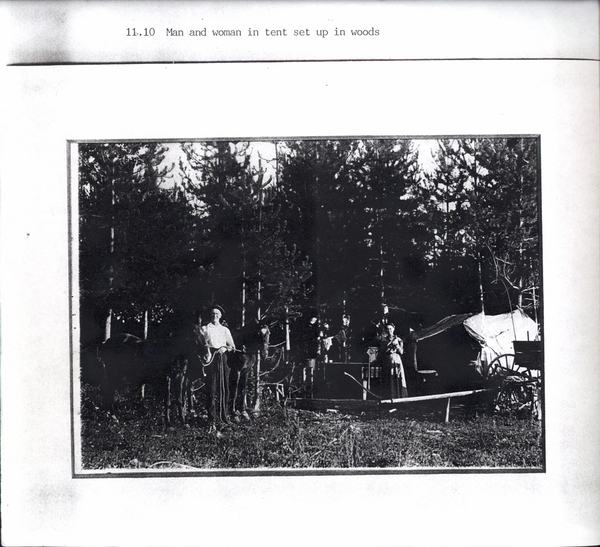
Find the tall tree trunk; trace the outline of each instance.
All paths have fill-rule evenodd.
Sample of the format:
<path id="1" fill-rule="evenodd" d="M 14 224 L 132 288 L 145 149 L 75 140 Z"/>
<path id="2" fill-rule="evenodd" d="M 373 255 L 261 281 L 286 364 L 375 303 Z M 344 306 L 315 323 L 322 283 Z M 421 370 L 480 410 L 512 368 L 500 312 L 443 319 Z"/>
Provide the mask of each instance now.
<path id="1" fill-rule="evenodd" d="M 481 255 L 478 251 L 478 274 L 479 290 L 480 298 L 481 312 L 485 314 L 484 297 L 483 279 L 482 272 L 482 264 Z"/>
<path id="2" fill-rule="evenodd" d="M 109 295 L 112 295 L 114 280 L 114 265 L 113 265 L 115 249 L 115 220 L 114 216 L 115 196 L 115 190 L 114 186 L 115 184 L 114 177 L 111 177 L 111 216 L 110 239 L 110 261 L 111 259 L 109 278 Z M 104 336 L 105 341 L 111 337 L 113 311 L 111 306 L 108 311 L 105 322 L 105 331 Z"/>
<path id="3" fill-rule="evenodd" d="M 261 367 L 260 356 L 260 352 L 256 356 L 255 374 L 256 372 L 255 391 L 254 412 L 260 412 L 261 408 L 261 403 L 263 388 L 262 383 L 260 380 L 260 373 Z"/>
<path id="4" fill-rule="evenodd" d="M 289 313 L 289 309 L 287 305 L 285 308 L 285 345 L 286 353 L 290 351 L 291 347 L 290 340 L 290 328 Z"/>
<path id="5" fill-rule="evenodd" d="M 104 341 L 108 340 L 109 339 L 111 335 L 112 318 L 113 312 L 112 314 L 112 309 L 109 309 L 105 320 L 104 337 Z"/>
<path id="6" fill-rule="evenodd" d="M 242 240 L 242 291 L 241 300 L 242 298 L 241 307 L 241 326 L 243 327 L 245 326 L 246 310 L 247 290 L 246 269 L 246 258 L 244 242 Z"/>
<path id="7" fill-rule="evenodd" d="M 144 339 L 146 340 L 148 339 L 149 323 L 149 314 L 148 310 L 145 310 L 144 315 Z"/>
<path id="8" fill-rule="evenodd" d="M 523 263 L 523 231 L 524 223 L 522 201 L 522 194 L 524 179 L 522 172 L 523 167 L 522 162 L 519 162 L 519 167 L 521 171 L 519 190 L 519 247 L 518 251 L 519 257 L 519 261 L 518 268 L 522 271 L 517 280 L 518 286 L 518 306 L 521 310 L 523 306 L 523 291 L 524 287 L 523 270 L 524 272 Z"/>
<path id="9" fill-rule="evenodd" d="M 481 234 L 480 225 L 479 208 L 480 204 L 479 195 L 479 185 L 477 169 L 477 156 L 476 141 L 474 144 L 474 172 L 473 172 L 475 196 L 475 246 L 477 254 L 478 272 L 479 293 L 481 309 L 482 314 L 485 314 L 483 278 L 482 271 L 482 261 L 480 249 Z"/>
<path id="10" fill-rule="evenodd" d="M 385 303 L 385 286 L 384 279 L 385 271 L 384 262 L 383 239 L 383 231 L 380 226 L 379 248 L 380 274 L 380 292 L 381 304 Z"/>

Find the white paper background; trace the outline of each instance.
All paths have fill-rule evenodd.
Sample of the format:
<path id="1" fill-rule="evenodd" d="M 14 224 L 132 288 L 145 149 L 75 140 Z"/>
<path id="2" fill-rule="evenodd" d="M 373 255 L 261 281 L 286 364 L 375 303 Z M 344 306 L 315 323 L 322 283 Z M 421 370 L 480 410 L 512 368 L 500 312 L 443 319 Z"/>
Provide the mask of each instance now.
<path id="1" fill-rule="evenodd" d="M 8 40 L 6 51 L 9 63 L 71 62 L 152 62 L 233 60 L 316 59 L 589 58 L 598 59 L 598 8 L 596 0 L 297 0 L 216 0 L 199 2 L 195 0 L 87 0 L 29 0 L 5 1 L 6 17 L 11 23 L 0 38 Z M 215 38 L 210 34 L 217 29 L 241 30 L 241 37 Z M 127 28 L 143 33 L 143 29 L 155 28 L 154 37 L 127 37 Z M 379 36 L 351 37 L 350 29 L 379 30 Z M 189 29 L 207 29 L 207 37 L 189 37 Z M 287 30 L 288 36 L 264 36 L 266 30 Z M 184 31 L 185 37 L 167 36 L 166 28 Z M 293 30 L 309 29 L 311 36 L 293 37 Z M 335 28 L 346 30 L 346 37 L 335 37 Z M 259 31 L 260 37 L 248 37 L 248 28 Z M 316 30 L 329 30 L 326 38 L 317 36 Z"/>
<path id="2" fill-rule="evenodd" d="M 599 162 L 598 63 L 590 61 L 415 61 L 409 62 L 286 63 L 125 66 L 13 67 L 4 69 L 1 136 L 2 366 L 2 537 L 4 545 L 461 545 L 591 545 L 600 542 L 599 457 L 600 453 L 598 247 Z M 507 134 L 541 134 L 545 314 L 547 473 L 538 474 L 385 475 L 373 476 L 72 479 L 70 414 L 67 139 L 191 138 L 300 136 Z"/>

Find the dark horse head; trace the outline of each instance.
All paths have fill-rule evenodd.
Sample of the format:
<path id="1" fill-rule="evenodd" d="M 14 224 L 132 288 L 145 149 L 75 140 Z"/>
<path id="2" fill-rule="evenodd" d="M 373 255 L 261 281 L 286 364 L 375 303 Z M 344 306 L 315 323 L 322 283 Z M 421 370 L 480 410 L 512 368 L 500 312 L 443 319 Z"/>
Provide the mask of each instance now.
<path id="1" fill-rule="evenodd" d="M 232 334 L 238 350 L 244 354 L 249 355 L 260 354 L 263 359 L 268 358 L 270 335 L 269 325 L 263 322 L 254 321 Z"/>
<path id="2" fill-rule="evenodd" d="M 175 347 L 176 355 L 174 356 L 182 356 L 199 365 L 205 364 L 210 355 L 210 351 L 208 345 L 200 327 L 197 325 L 192 328 L 182 331 L 177 338 L 177 342 Z"/>

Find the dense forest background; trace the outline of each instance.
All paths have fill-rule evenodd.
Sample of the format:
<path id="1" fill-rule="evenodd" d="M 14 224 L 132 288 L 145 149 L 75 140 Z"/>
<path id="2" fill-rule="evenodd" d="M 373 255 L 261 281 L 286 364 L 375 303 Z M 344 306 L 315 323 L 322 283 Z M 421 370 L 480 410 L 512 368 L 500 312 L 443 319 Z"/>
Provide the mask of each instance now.
<path id="1" fill-rule="evenodd" d="M 504 313 L 519 307 L 540 321 L 540 242 L 538 142 L 537 138 L 469 138 L 426 141 L 399 139 L 306 140 L 266 142 L 230 141 L 179 143 L 79 143 L 79 263 L 81 344 L 98 343 L 119 330 L 145 337 L 164 337 L 192 321 L 212 302 L 224 306 L 228 325 L 235 329 L 259 318 L 269 321 L 276 332 L 288 323 L 293 336 L 313 313 L 336 329 L 344 312 L 350 314 L 354 331 L 364 337 L 374 328 L 386 303 L 400 335 L 428 326 L 453 313 Z M 425 143 L 433 152 L 427 166 L 418 155 Z"/>

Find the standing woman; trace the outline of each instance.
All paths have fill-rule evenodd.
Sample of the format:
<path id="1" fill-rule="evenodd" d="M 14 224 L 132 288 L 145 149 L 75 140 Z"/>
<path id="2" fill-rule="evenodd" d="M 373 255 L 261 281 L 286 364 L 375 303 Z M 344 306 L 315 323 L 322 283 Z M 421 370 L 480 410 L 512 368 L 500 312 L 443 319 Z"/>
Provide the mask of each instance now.
<path id="1" fill-rule="evenodd" d="M 380 347 L 380 354 L 382 357 L 382 393 L 383 397 L 398 398 L 404 398 L 408 396 L 406 380 L 402 362 L 401 355 L 404 351 L 402 339 L 395 335 L 395 326 L 392 322 L 385 325 L 385 333 L 382 337 Z"/>
<path id="2" fill-rule="evenodd" d="M 207 402 L 208 417 L 210 424 L 210 430 L 215 430 L 217 425 L 231 423 L 228 415 L 229 383 L 230 370 L 227 361 L 227 352 L 235 351 L 235 345 L 230 330 L 221 323 L 221 318 L 224 314 L 224 309 L 217 305 L 210 307 L 210 322 L 200 329 L 211 352 L 215 354 L 211 364 L 206 367 Z"/>

